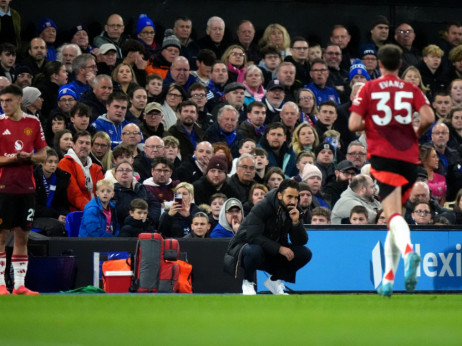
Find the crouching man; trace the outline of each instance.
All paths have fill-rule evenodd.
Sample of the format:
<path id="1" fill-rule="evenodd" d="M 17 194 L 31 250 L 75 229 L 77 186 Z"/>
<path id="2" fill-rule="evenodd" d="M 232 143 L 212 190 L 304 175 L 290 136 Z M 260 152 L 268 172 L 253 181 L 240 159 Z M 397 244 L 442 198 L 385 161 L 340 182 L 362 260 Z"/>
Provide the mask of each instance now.
<path id="1" fill-rule="evenodd" d="M 269 273 L 270 277 L 263 284 L 274 294 L 285 294 L 283 280 L 294 284 L 296 272 L 311 260 L 312 254 L 310 250 L 304 246 L 308 241 L 308 235 L 300 219 L 300 214 L 297 207 L 299 192 L 299 183 L 293 180 L 286 179 L 280 185 L 278 189 L 274 189 L 266 195 L 264 199 L 257 203 L 240 226 L 236 235 L 230 242 L 225 258 L 225 270 L 236 277 L 240 268 L 244 269 L 244 278 L 242 286 L 244 295 L 256 295 L 254 279 L 256 270 L 263 270 Z"/>

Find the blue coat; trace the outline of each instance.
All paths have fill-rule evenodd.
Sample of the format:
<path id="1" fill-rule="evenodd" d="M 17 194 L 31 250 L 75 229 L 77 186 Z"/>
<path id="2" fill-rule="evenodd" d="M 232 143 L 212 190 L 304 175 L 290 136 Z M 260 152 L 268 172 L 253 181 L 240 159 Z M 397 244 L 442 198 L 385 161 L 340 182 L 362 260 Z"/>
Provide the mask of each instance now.
<path id="1" fill-rule="evenodd" d="M 107 118 L 107 113 L 97 118 L 90 126 L 96 129 L 96 131 L 102 131 L 106 132 L 109 136 L 111 140 L 111 148 L 112 150 L 118 145 L 122 143 L 121 134 L 122 136 L 122 130 L 126 125 L 132 122 L 125 120 L 120 123 L 114 123 Z"/>
<path id="2" fill-rule="evenodd" d="M 234 234 L 226 229 L 218 223 L 213 230 L 210 235 L 211 238 L 233 238 L 234 236 Z"/>
<path id="3" fill-rule="evenodd" d="M 104 214 L 102 205 L 98 196 L 89 201 L 85 206 L 79 231 L 79 237 L 114 237 L 118 236 L 120 230 L 120 226 L 117 219 L 116 211 L 114 203 L 109 203 L 109 207 L 111 211 L 111 223 L 112 233 L 107 233 L 106 231 L 107 219 L 105 214 Z"/>

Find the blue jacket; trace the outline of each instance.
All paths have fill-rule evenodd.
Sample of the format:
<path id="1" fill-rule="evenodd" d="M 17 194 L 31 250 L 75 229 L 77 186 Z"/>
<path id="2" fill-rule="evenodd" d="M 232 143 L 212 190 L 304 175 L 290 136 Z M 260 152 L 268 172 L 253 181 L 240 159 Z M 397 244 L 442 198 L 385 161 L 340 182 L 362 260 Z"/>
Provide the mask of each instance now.
<path id="1" fill-rule="evenodd" d="M 102 131 L 106 132 L 109 136 L 111 140 L 111 148 L 112 150 L 118 145 L 122 143 L 121 137 L 122 133 L 122 130 L 126 125 L 132 123 L 126 120 L 120 123 L 115 123 L 111 121 L 107 118 L 107 113 L 98 117 L 90 126 L 96 129 L 96 131 Z"/>
<path id="2" fill-rule="evenodd" d="M 267 154 L 267 158 L 269 163 L 267 169 L 271 167 L 279 167 L 285 172 L 286 178 L 290 178 L 298 174 L 298 170 L 296 167 L 296 155 L 292 148 L 285 142 L 281 148 L 279 152 L 278 158 L 273 151 L 272 151 L 266 138 L 266 136 L 262 136 L 260 140 L 259 146 L 266 150 Z"/>
<path id="3" fill-rule="evenodd" d="M 79 237 L 114 237 L 118 236 L 120 230 L 120 226 L 117 220 L 115 205 L 112 203 L 108 204 L 111 211 L 111 223 L 112 233 L 107 233 L 106 231 L 107 219 L 105 214 L 104 214 L 102 205 L 99 198 L 95 197 L 86 204 L 82 218 L 81 225 L 79 231 Z"/>
<path id="4" fill-rule="evenodd" d="M 234 233 L 226 229 L 218 223 L 213 230 L 210 235 L 211 238 L 232 238 L 234 237 Z"/>
<path id="5" fill-rule="evenodd" d="M 172 78 L 170 71 L 169 71 L 166 76 L 163 82 L 163 88 L 167 88 L 170 84 L 177 82 Z M 190 74 L 186 83 L 183 87 L 185 91 L 188 91 L 189 87 L 196 82 L 196 78 L 192 75 Z"/>

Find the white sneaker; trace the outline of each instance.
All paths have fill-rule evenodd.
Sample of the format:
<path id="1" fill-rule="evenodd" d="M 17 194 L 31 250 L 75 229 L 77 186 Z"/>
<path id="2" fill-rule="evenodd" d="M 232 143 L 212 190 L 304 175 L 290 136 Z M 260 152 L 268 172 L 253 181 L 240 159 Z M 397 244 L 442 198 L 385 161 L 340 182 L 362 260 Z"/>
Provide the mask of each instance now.
<path id="1" fill-rule="evenodd" d="M 255 295 L 257 294 L 254 287 L 255 285 L 255 283 L 249 281 L 244 279 L 242 285 L 242 286 L 243 295 Z"/>
<path id="2" fill-rule="evenodd" d="M 272 294 L 277 295 L 287 295 L 289 294 L 284 291 L 285 287 L 285 286 L 280 279 L 275 281 L 271 280 L 271 277 L 269 277 L 264 283 L 265 286 Z"/>

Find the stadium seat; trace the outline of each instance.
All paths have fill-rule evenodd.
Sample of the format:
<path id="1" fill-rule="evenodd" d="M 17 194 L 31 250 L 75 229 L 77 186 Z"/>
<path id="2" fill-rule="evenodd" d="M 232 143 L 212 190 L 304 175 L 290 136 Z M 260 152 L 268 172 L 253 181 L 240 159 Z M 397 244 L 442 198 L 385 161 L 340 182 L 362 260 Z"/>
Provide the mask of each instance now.
<path id="1" fill-rule="evenodd" d="M 66 227 L 65 227 L 68 234 L 68 237 L 78 237 L 79 233 L 79 230 L 83 214 L 83 211 L 77 211 L 73 212 L 70 212 L 66 217 Z"/>

